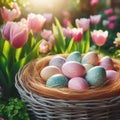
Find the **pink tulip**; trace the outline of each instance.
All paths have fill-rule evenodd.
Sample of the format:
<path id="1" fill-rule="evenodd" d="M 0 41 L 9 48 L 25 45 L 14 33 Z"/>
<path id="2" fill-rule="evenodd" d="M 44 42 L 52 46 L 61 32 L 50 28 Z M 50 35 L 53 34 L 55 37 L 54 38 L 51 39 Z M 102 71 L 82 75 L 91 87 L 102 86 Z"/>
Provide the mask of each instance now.
<path id="1" fill-rule="evenodd" d="M 6 7 L 1 8 L 1 12 L 2 18 L 6 21 L 11 21 L 19 17 L 21 13 L 19 8 L 17 4 L 18 3 L 14 3 L 13 5 L 13 9 L 12 10 L 5 8 Z"/>
<path id="2" fill-rule="evenodd" d="M 43 39 L 39 47 L 39 52 L 42 53 L 46 53 L 52 49 L 52 45 L 47 41 Z"/>
<path id="3" fill-rule="evenodd" d="M 0 120 L 4 120 L 4 118 L 0 117 Z"/>
<path id="4" fill-rule="evenodd" d="M 83 29 L 81 28 L 75 28 L 71 29 L 70 33 L 71 39 L 72 37 L 75 42 L 80 42 L 82 40 L 83 34 Z"/>
<path id="5" fill-rule="evenodd" d="M 9 22 L 9 21 L 3 26 L 2 33 L 3 38 L 4 38 L 8 40 L 10 40 L 10 29 L 13 23 L 14 22 Z"/>
<path id="6" fill-rule="evenodd" d="M 49 13 L 45 13 L 42 15 L 46 18 L 46 22 L 48 22 L 48 23 L 52 21 L 53 15 L 54 14 Z"/>
<path id="7" fill-rule="evenodd" d="M 99 2 L 99 0 L 91 0 L 90 3 L 91 6 L 94 6 L 98 4 Z"/>
<path id="8" fill-rule="evenodd" d="M 71 30 L 68 26 L 67 28 L 63 27 L 62 30 L 65 38 L 70 35 L 70 30 Z"/>
<path id="9" fill-rule="evenodd" d="M 115 24 L 112 22 L 111 21 L 108 25 L 108 28 L 112 30 L 115 28 Z"/>
<path id="10" fill-rule="evenodd" d="M 90 16 L 90 19 L 91 23 L 96 25 L 97 24 L 101 21 L 101 17 L 103 16 L 100 15 L 92 15 L 94 16 Z"/>
<path id="11" fill-rule="evenodd" d="M 28 30 L 27 25 L 24 24 L 19 22 L 20 23 L 16 23 L 12 24 L 10 31 L 10 41 L 13 47 L 18 48 L 22 47 L 23 46 L 24 46 L 28 39 Z"/>
<path id="12" fill-rule="evenodd" d="M 44 29 L 41 33 L 42 38 L 48 40 L 46 39 L 50 39 L 48 38 L 52 35 L 52 31 L 50 30 L 49 30 Z"/>
<path id="13" fill-rule="evenodd" d="M 42 15 L 38 14 L 37 15 L 32 13 L 28 15 L 28 23 L 29 29 L 30 29 L 34 32 L 39 32 L 42 28 L 46 20 Z"/>
<path id="14" fill-rule="evenodd" d="M 93 30 L 95 31 L 91 32 L 91 36 L 93 41 L 97 46 L 101 46 L 104 45 L 107 39 L 108 35 L 108 31 L 105 31 L 105 32 L 101 30 Z"/>
<path id="15" fill-rule="evenodd" d="M 13 6 L 14 9 L 16 9 L 16 18 L 18 18 L 21 14 L 20 8 L 19 7 L 17 3 L 14 3 Z"/>
<path id="16" fill-rule="evenodd" d="M 113 22 L 117 20 L 117 16 L 113 15 L 114 16 L 111 16 L 108 18 L 110 22 Z"/>
<path id="17" fill-rule="evenodd" d="M 113 9 L 111 8 L 104 10 L 104 14 L 107 15 L 111 15 L 113 13 Z"/>
<path id="18" fill-rule="evenodd" d="M 48 42 L 53 46 L 55 44 L 55 40 L 53 35 L 54 34 L 50 35 Z"/>
<path id="19" fill-rule="evenodd" d="M 84 18 L 80 18 L 82 19 L 77 19 L 75 20 L 76 26 L 83 28 L 83 31 L 89 30 L 88 29 L 90 26 L 90 19 Z"/>
<path id="20" fill-rule="evenodd" d="M 64 20 L 63 18 L 63 26 L 65 27 L 69 27 L 71 24 L 71 20 L 65 18 Z"/>

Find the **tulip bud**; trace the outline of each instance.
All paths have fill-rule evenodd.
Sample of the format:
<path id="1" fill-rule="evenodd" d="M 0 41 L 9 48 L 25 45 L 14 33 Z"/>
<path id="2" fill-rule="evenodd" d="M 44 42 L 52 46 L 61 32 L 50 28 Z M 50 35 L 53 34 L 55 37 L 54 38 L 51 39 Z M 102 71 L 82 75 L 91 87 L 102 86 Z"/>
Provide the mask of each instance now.
<path id="1" fill-rule="evenodd" d="M 29 29 L 30 29 L 34 32 L 39 32 L 42 28 L 46 20 L 42 15 L 38 14 L 37 15 L 32 13 L 28 15 L 28 25 Z"/>
<path id="2" fill-rule="evenodd" d="M 89 30 L 88 29 L 90 25 L 90 19 L 84 18 L 80 18 L 82 19 L 77 19 L 75 20 L 76 26 L 81 27 L 79 28 L 83 28 L 83 31 Z"/>
<path id="3" fill-rule="evenodd" d="M 1 8 L 1 12 L 2 18 L 6 21 L 11 21 L 19 17 L 21 13 L 17 4 L 18 3 L 14 3 L 13 5 L 13 9 L 12 10 L 8 9 L 5 7 Z"/>
<path id="4" fill-rule="evenodd" d="M 80 42 L 82 39 L 83 33 L 83 29 L 81 28 L 73 28 L 73 30 L 72 28 L 70 33 L 71 39 L 72 37 L 75 42 Z"/>
<path id="5" fill-rule="evenodd" d="M 64 27 L 62 28 L 63 34 L 65 38 L 70 35 L 70 31 L 72 30 L 68 27 L 66 28 Z"/>
<path id="6" fill-rule="evenodd" d="M 48 23 L 52 21 L 53 14 L 49 13 L 44 13 L 43 15 L 46 19 L 46 20 Z"/>
<path id="7" fill-rule="evenodd" d="M 2 33 L 3 38 L 8 39 L 6 40 L 10 40 L 10 29 L 13 23 L 14 22 L 8 22 L 3 26 Z"/>
<path id="8" fill-rule="evenodd" d="M 94 6 L 98 4 L 99 2 L 99 0 L 91 0 L 90 3 L 91 6 Z"/>
<path id="9" fill-rule="evenodd" d="M 106 15 L 111 15 L 113 13 L 113 9 L 111 8 L 107 9 L 104 11 L 105 16 Z"/>
<path id="10" fill-rule="evenodd" d="M 100 15 L 92 15 L 94 16 L 90 16 L 90 19 L 91 23 L 96 25 L 97 24 L 100 22 L 102 16 Z"/>
<path id="11" fill-rule="evenodd" d="M 115 28 L 115 23 L 111 22 L 108 24 L 108 28 L 112 30 Z"/>
<path id="12" fill-rule="evenodd" d="M 47 41 L 43 39 L 39 47 L 39 52 L 42 53 L 46 53 L 52 49 L 52 44 L 51 44 Z"/>
<path id="13" fill-rule="evenodd" d="M 11 26 L 10 35 L 10 41 L 13 47 L 18 48 L 22 47 L 23 46 L 24 46 L 28 39 L 28 30 L 27 26 L 19 22 L 20 23 L 15 23 Z"/>
<path id="14" fill-rule="evenodd" d="M 101 30 L 93 30 L 95 31 L 91 32 L 91 36 L 93 41 L 97 46 L 101 46 L 104 45 L 107 39 L 108 35 L 108 31 L 105 31 L 105 32 Z"/>
<path id="15" fill-rule="evenodd" d="M 5 119 L 0 117 L 0 120 L 4 120 Z"/>
<path id="16" fill-rule="evenodd" d="M 42 38 L 45 39 L 49 39 L 49 38 L 52 34 L 52 32 L 53 31 L 44 29 L 41 33 Z"/>

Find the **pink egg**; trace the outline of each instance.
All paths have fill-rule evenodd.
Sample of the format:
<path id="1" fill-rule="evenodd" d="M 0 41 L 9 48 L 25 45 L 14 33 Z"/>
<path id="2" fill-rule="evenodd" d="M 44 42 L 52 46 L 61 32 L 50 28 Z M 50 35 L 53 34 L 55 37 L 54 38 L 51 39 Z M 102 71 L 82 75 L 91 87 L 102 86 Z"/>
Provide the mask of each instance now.
<path id="1" fill-rule="evenodd" d="M 87 64 L 98 65 L 99 59 L 99 58 L 97 54 L 98 53 L 93 52 L 89 52 L 83 56 L 82 61 L 83 64 Z"/>
<path id="2" fill-rule="evenodd" d="M 101 66 L 106 70 L 113 70 L 114 68 L 114 64 L 112 60 L 109 56 L 106 56 L 102 58 L 101 59 L 99 63 L 99 66 Z"/>
<path id="3" fill-rule="evenodd" d="M 40 75 L 45 81 L 50 77 L 53 75 L 57 74 L 61 74 L 61 71 L 58 67 L 54 66 L 47 66 L 45 67 L 41 70 Z"/>
<path id="4" fill-rule="evenodd" d="M 116 71 L 112 70 L 107 70 L 106 73 L 107 79 L 107 83 L 110 84 L 119 79 L 120 79 L 120 73 Z"/>
<path id="5" fill-rule="evenodd" d="M 76 77 L 71 79 L 70 79 L 68 83 L 68 88 L 75 90 L 81 91 L 82 90 L 88 89 L 89 86 L 85 79 L 81 77 Z"/>
<path id="6" fill-rule="evenodd" d="M 67 76 L 69 78 L 79 77 L 83 77 L 85 75 L 86 71 L 83 65 L 78 62 L 74 61 L 69 61 L 71 62 L 67 62 L 63 64 L 62 69 L 63 74 Z"/>

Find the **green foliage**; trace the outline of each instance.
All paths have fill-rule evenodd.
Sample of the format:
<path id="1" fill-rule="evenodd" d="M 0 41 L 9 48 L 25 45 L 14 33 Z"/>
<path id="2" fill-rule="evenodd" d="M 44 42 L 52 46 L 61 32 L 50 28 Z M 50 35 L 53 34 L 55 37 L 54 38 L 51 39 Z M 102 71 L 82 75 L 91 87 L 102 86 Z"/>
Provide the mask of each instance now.
<path id="1" fill-rule="evenodd" d="M 3 103 L 5 104 L 1 103 L 0 106 L 0 117 L 2 117 L 6 120 L 30 120 L 27 112 L 25 104 L 20 100 L 17 98 L 12 99 L 14 98 L 10 98 L 8 102 L 9 103 Z"/>
<path id="2" fill-rule="evenodd" d="M 65 38 L 63 34 L 62 27 L 58 19 L 56 17 L 55 20 L 55 24 L 52 25 L 52 29 L 55 40 L 55 43 L 53 47 L 53 52 L 54 54 L 61 53 L 68 53 L 78 50 L 76 51 L 80 51 L 80 53 L 85 53 L 89 51 L 90 43 L 90 32 L 89 30 L 85 33 L 81 42 L 75 42 L 69 35 Z M 73 29 L 73 26 L 72 27 Z"/>
<path id="3" fill-rule="evenodd" d="M 39 38 L 37 41 L 33 36 L 33 35 L 32 31 L 29 35 L 29 39 L 27 43 L 21 48 L 16 49 L 12 47 L 10 43 L 9 42 L 9 41 L 3 39 L 1 35 L 0 39 L 0 43 L 3 43 L 1 44 L 0 45 L 0 77 L 1 75 L 0 80 L 0 84 L 3 88 L 4 92 L 3 90 L 3 96 L 6 98 L 8 98 L 15 95 L 16 97 L 16 90 L 13 89 L 15 89 L 14 84 L 15 79 L 15 75 L 18 71 L 18 70 L 32 59 L 39 57 L 40 57 L 38 51 L 38 47 L 40 43 L 40 42 Z"/>

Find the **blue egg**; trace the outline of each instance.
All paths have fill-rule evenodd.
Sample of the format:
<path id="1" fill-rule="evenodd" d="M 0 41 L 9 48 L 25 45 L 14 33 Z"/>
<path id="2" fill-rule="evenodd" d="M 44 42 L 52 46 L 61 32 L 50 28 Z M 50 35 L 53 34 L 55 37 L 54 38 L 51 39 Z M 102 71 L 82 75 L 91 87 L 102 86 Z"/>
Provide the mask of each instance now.
<path id="1" fill-rule="evenodd" d="M 55 56 L 57 57 L 54 57 L 50 60 L 49 65 L 56 66 L 61 69 L 62 66 L 65 62 L 66 61 L 65 58 L 64 58 L 60 56 Z"/>
<path id="2" fill-rule="evenodd" d="M 103 85 L 106 80 L 106 72 L 104 68 L 99 66 L 96 66 L 87 71 L 87 74 L 86 72 L 85 78 L 87 81 L 91 86 L 95 86 L 95 87 Z"/>
<path id="3" fill-rule="evenodd" d="M 48 87 L 57 88 L 61 88 L 69 86 L 68 85 L 68 78 L 62 74 L 57 74 L 52 76 L 47 80 L 46 85 Z"/>
<path id="4" fill-rule="evenodd" d="M 78 51 L 74 51 L 76 52 L 71 52 L 73 53 L 69 54 L 66 60 L 68 63 L 68 61 L 72 61 L 81 62 L 82 58 L 80 52 Z"/>

